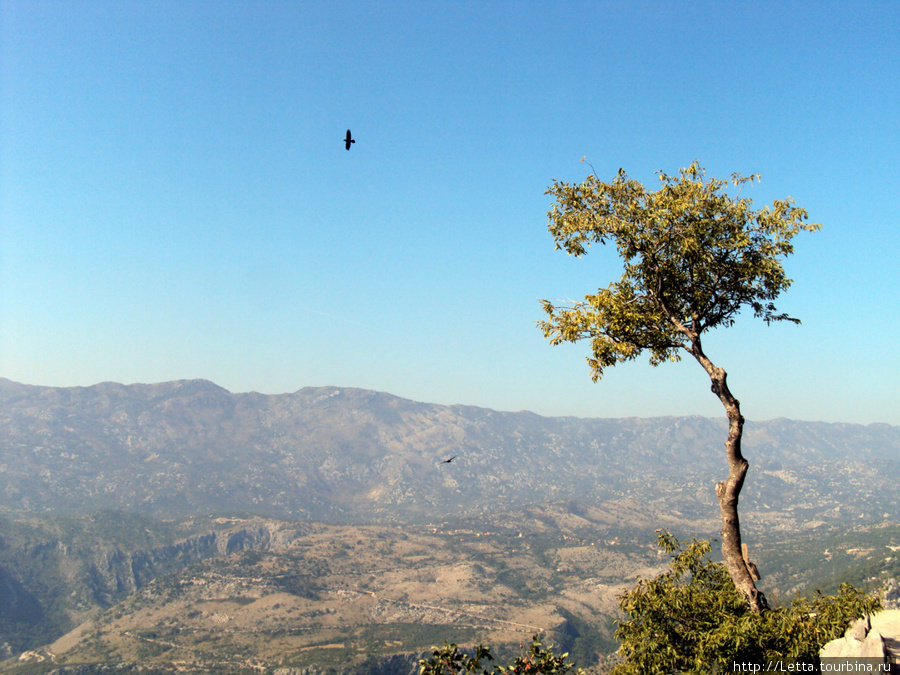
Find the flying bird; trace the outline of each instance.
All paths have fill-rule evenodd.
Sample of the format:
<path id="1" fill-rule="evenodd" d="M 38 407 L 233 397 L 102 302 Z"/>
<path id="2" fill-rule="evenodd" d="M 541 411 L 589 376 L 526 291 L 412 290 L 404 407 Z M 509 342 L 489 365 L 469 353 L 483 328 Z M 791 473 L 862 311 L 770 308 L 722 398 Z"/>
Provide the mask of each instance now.
<path id="1" fill-rule="evenodd" d="M 439 463 L 445 463 L 449 464 L 450 463 L 455 459 L 458 457 L 456 456 L 454 456 L 450 458 L 445 460 L 443 460 Z"/>
<path id="2" fill-rule="evenodd" d="M 348 129 L 346 133 L 346 136 L 344 140 L 346 150 L 350 151 L 351 144 L 356 142 L 351 136 L 351 131 Z"/>

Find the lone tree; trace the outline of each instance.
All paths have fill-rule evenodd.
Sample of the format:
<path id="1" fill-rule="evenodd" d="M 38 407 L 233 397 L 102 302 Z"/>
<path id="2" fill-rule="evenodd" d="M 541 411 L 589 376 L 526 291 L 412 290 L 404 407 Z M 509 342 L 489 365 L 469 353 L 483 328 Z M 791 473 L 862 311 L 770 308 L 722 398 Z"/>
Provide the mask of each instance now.
<path id="1" fill-rule="evenodd" d="M 587 359 L 595 382 L 601 378 L 605 368 L 636 358 L 647 349 L 651 365 L 680 360 L 682 350 L 694 357 L 711 378 L 711 388 L 725 408 L 730 427 L 725 445 L 729 470 L 727 479 L 715 485 L 722 518 L 722 554 L 731 578 L 757 614 L 767 608 L 766 598 L 755 586 L 758 574 L 742 549 L 737 501 L 749 466 L 741 451 L 743 419 L 738 401 L 728 388 L 725 370 L 715 365 L 704 351 L 701 340 L 706 331 L 721 326 L 731 326 L 742 307 L 749 306 L 763 321 L 800 321 L 776 310 L 773 300 L 791 285 L 779 260 L 793 252 L 792 239 L 800 230 L 815 231 L 822 226 L 806 222 L 808 213 L 789 198 L 775 201 L 772 206 L 753 212 L 750 199 L 730 196 L 723 191 L 728 182 L 707 177 L 696 161 L 675 177 L 658 171 L 661 188 L 649 192 L 640 182 L 628 178 L 621 168 L 612 183 L 602 183 L 592 174 L 578 186 L 556 181 L 546 194 L 554 194 L 556 202 L 549 213 L 549 228 L 559 248 L 574 256 L 585 255 L 587 246 L 613 239 L 625 266 L 621 279 L 569 306 L 557 306 L 547 300 L 541 300 L 549 320 L 537 322 L 552 345 L 589 339 L 593 356 Z M 760 177 L 732 174 L 732 183 L 739 187 Z"/>

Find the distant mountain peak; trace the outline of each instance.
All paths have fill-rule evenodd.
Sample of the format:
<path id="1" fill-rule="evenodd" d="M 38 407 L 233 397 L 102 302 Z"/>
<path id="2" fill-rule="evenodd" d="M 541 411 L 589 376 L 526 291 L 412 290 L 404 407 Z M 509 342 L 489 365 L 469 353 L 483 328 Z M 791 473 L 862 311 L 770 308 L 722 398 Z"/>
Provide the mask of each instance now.
<path id="1" fill-rule="evenodd" d="M 22 385 L 0 379 L 0 509 L 64 512 L 82 512 L 105 508 L 161 515 L 248 511 L 266 515 L 341 520 L 409 522 L 513 508 L 528 503 L 574 498 L 597 501 L 616 497 L 636 499 L 661 510 L 715 517 L 713 486 L 724 475 L 724 419 L 696 417 L 605 419 L 539 416 L 528 412 L 500 412 L 478 407 L 422 403 L 375 391 L 343 387 L 306 387 L 290 395 L 234 394 L 207 380 L 182 380 L 153 384 L 103 383 L 89 387 L 59 388 Z M 752 466 L 742 502 L 749 524 L 779 514 L 783 522 L 799 522 L 813 512 L 834 512 L 833 518 L 851 517 L 837 503 L 851 501 L 861 516 L 876 493 L 881 511 L 900 516 L 893 477 L 900 474 L 900 428 L 887 425 L 843 425 L 777 420 L 746 423 L 743 449 Z M 440 472 L 437 462 L 455 454 L 466 460 Z M 786 484 L 784 469 L 792 471 L 792 483 Z"/>

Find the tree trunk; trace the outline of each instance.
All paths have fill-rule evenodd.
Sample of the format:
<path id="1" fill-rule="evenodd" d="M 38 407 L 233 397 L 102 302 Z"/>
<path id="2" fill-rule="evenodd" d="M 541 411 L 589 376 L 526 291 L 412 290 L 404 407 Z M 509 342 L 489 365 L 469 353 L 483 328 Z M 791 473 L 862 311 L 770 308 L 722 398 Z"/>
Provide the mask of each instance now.
<path id="1" fill-rule="evenodd" d="M 759 576 L 755 566 L 750 561 L 742 544 L 738 511 L 739 496 L 749 466 L 741 451 L 741 442 L 744 419 L 740 412 L 739 401 L 731 394 L 726 382 L 727 374 L 723 369 L 715 366 L 702 351 L 699 340 L 695 340 L 690 351 L 707 372 L 712 382 L 711 390 L 724 405 L 729 423 L 729 431 L 725 445 L 729 471 L 727 479 L 717 484 L 715 490 L 722 518 L 722 552 L 726 566 L 735 584 L 746 596 L 752 610 L 758 614 L 769 608 L 764 594 L 756 588 L 755 581 Z"/>

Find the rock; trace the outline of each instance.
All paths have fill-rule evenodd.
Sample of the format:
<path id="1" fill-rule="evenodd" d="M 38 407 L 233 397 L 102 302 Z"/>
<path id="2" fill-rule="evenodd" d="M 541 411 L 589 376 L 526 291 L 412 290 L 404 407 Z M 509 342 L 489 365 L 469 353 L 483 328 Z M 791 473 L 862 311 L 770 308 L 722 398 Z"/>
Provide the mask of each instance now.
<path id="1" fill-rule="evenodd" d="M 884 608 L 888 610 L 895 610 L 900 609 L 900 582 L 896 579 L 891 579 L 886 584 L 882 592 L 883 602 Z"/>
<path id="2" fill-rule="evenodd" d="M 882 635 L 886 653 L 890 662 L 895 664 L 900 663 L 900 609 L 893 609 L 879 612 L 872 616 L 872 630 L 877 631 Z"/>
<path id="3" fill-rule="evenodd" d="M 865 639 L 871 628 L 870 620 L 868 615 L 865 617 L 858 619 L 852 623 L 850 628 L 845 633 L 845 637 L 861 641 Z"/>
<path id="4" fill-rule="evenodd" d="M 839 638 L 824 645 L 820 651 L 820 658 L 877 658 L 883 662 L 887 659 L 882 636 L 876 631 L 870 631 L 863 641 L 849 637 Z"/>
<path id="5" fill-rule="evenodd" d="M 873 659 L 880 663 L 886 663 L 894 660 L 898 655 L 892 650 L 900 635 L 900 610 L 891 610 L 877 613 L 871 617 L 867 616 L 854 622 L 846 632 L 844 637 L 833 640 L 824 645 L 820 651 L 820 658 L 836 658 L 840 659 L 857 658 Z"/>

